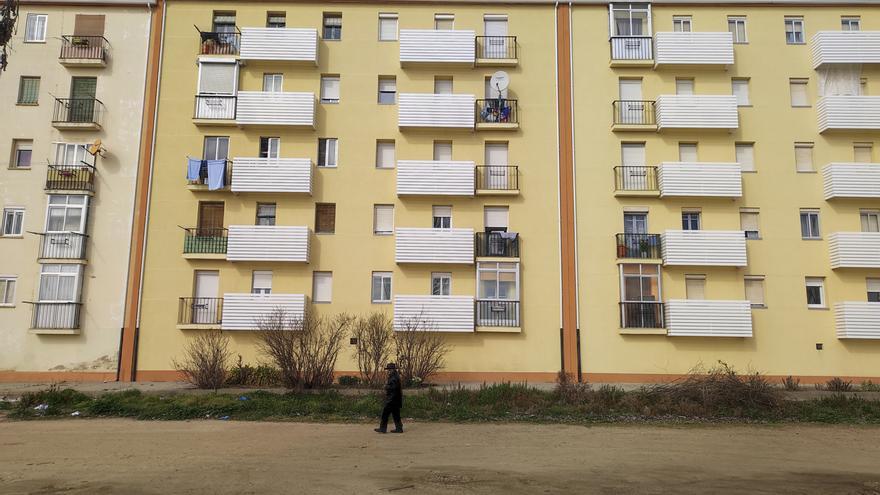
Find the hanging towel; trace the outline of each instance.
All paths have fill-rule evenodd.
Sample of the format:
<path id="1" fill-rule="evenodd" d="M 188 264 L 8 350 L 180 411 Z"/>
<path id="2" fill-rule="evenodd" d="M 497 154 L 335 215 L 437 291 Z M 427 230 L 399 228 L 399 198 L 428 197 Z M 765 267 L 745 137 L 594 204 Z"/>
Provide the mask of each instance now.
<path id="1" fill-rule="evenodd" d="M 200 169 L 202 164 L 202 160 L 188 157 L 187 166 L 187 175 L 186 177 L 188 181 L 195 182 L 199 181 L 200 177 Z"/>
<path id="2" fill-rule="evenodd" d="M 497 232 L 497 233 L 502 239 L 509 240 L 515 240 L 519 234 L 515 232 Z"/>
<path id="3" fill-rule="evenodd" d="M 226 160 L 207 160 L 208 178 L 208 182 L 209 190 L 216 190 L 225 187 L 225 172 Z"/>

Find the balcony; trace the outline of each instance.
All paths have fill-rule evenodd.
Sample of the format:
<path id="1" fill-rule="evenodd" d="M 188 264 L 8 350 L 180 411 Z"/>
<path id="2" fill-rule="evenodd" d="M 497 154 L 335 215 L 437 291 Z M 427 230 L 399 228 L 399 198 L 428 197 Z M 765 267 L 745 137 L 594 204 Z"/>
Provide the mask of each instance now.
<path id="1" fill-rule="evenodd" d="M 819 98 L 817 105 L 818 125 L 820 133 L 827 131 L 842 130 L 850 130 L 873 131 L 880 130 L 880 96 L 825 96 Z"/>
<path id="2" fill-rule="evenodd" d="M 737 101 L 735 96 L 729 95 L 663 95 L 658 97 L 655 105 L 658 130 L 671 129 L 735 129 L 739 127 Z"/>
<path id="3" fill-rule="evenodd" d="M 31 323 L 31 329 L 36 331 L 45 330 L 50 331 L 45 333 L 66 334 L 78 333 L 80 326 L 80 319 L 82 304 L 78 302 L 55 302 L 40 301 L 31 303 L 33 306 L 33 311 Z"/>
<path id="4" fill-rule="evenodd" d="M 475 66 L 516 66 L 518 63 L 517 44 L 517 40 L 515 36 L 476 36 L 476 55 Z"/>
<path id="5" fill-rule="evenodd" d="M 661 237 L 661 247 L 664 266 L 747 266 L 746 240 L 744 231 L 683 230 L 667 230 Z"/>
<path id="6" fill-rule="evenodd" d="M 227 261 L 262 261 L 309 262 L 310 248 L 310 235 L 309 228 L 304 226 L 272 226 L 250 225 L 230 225 L 228 228 Z"/>
<path id="7" fill-rule="evenodd" d="M 475 167 L 473 162 L 455 161 L 424 161 L 402 160 L 397 162 L 397 192 L 399 196 L 409 195 L 432 196 L 460 196 L 473 197 L 475 190 Z"/>
<path id="8" fill-rule="evenodd" d="M 181 297 L 179 301 L 177 329 L 197 329 L 220 328 L 221 318 L 224 298 L 210 297 Z"/>
<path id="9" fill-rule="evenodd" d="M 56 261 L 82 261 L 86 260 L 86 248 L 88 237 L 86 234 L 75 232 L 47 232 L 38 234 L 40 238 L 39 258 L 41 262 Z"/>
<path id="10" fill-rule="evenodd" d="M 469 296 L 398 295 L 394 297 L 393 320 L 394 329 L 398 331 L 418 328 L 424 330 L 443 332 L 473 332 L 475 328 L 474 323 L 474 298 Z"/>
<path id="11" fill-rule="evenodd" d="M 651 166 L 618 166 L 614 167 L 615 185 L 615 196 L 659 196 L 659 189 L 657 177 L 657 167 Z"/>
<path id="12" fill-rule="evenodd" d="M 811 43 L 813 69 L 828 64 L 880 64 L 880 31 L 819 31 L 813 37 Z"/>
<path id="13" fill-rule="evenodd" d="M 235 158 L 232 163 L 231 191 L 236 193 L 243 192 L 302 193 L 312 195 L 312 164 L 310 159 L 306 158 Z"/>
<path id="14" fill-rule="evenodd" d="M 831 269 L 846 268 L 880 268 L 880 232 L 834 232 L 829 235 L 829 249 Z"/>
<path id="15" fill-rule="evenodd" d="M 619 100 L 612 102 L 613 118 L 612 131 L 653 131 L 657 129 L 655 114 L 655 102 L 643 100 Z"/>
<path id="16" fill-rule="evenodd" d="M 653 66 L 653 39 L 649 36 L 613 36 L 610 38 L 611 56 L 611 67 L 624 66 Z"/>
<path id="17" fill-rule="evenodd" d="M 620 316 L 620 329 L 662 329 L 665 327 L 664 316 L 664 306 L 662 302 L 619 302 Z"/>
<path id="18" fill-rule="evenodd" d="M 661 197 L 722 197 L 735 198 L 742 197 L 742 173 L 740 163 L 679 162 L 666 162 L 659 165 L 658 172 L 658 181 Z"/>
<path id="19" fill-rule="evenodd" d="M 245 60 L 278 61 L 291 62 L 302 62 L 312 65 L 317 65 L 318 57 L 318 34 L 316 29 L 304 28 L 253 28 L 241 28 L 240 59 Z"/>
<path id="20" fill-rule="evenodd" d="M 474 113 L 475 103 L 475 95 L 461 94 L 400 93 L 398 99 L 398 123 L 401 130 L 412 128 L 423 128 L 474 129 L 475 121 Z"/>
<path id="21" fill-rule="evenodd" d="M 195 191 L 228 191 L 232 178 L 232 162 L 228 160 L 200 160 L 188 158 L 187 162 L 186 175 L 188 183 L 188 189 Z"/>
<path id="22" fill-rule="evenodd" d="M 476 232 L 475 239 L 476 257 L 481 258 L 520 258 L 520 237 L 518 233 L 514 232 Z"/>
<path id="23" fill-rule="evenodd" d="M 237 97 L 236 125 L 288 126 L 315 129 L 315 94 L 310 92 L 277 92 L 239 91 Z"/>
<path id="24" fill-rule="evenodd" d="M 107 50 L 109 43 L 103 36 L 88 36 L 66 35 L 61 37 L 61 49 L 59 57 L 59 61 L 62 65 L 70 67 L 106 67 L 106 60 Z"/>
<path id="25" fill-rule="evenodd" d="M 235 32 L 210 32 L 200 31 L 200 46 L 199 55 L 228 55 L 235 56 L 239 54 L 241 43 L 241 33 L 237 31 Z"/>
<path id="26" fill-rule="evenodd" d="M 490 165 L 488 166 L 475 166 L 476 195 L 515 195 L 519 194 L 518 173 L 518 166 Z"/>
<path id="27" fill-rule="evenodd" d="M 444 229 L 424 228 L 396 228 L 395 233 L 395 263 L 463 264 L 474 265 L 474 233 L 473 229 L 457 228 Z"/>
<path id="28" fill-rule="evenodd" d="M 661 236 L 657 234 L 619 233 L 616 236 L 616 251 L 618 259 L 661 259 L 662 255 L 661 244 Z"/>
<path id="29" fill-rule="evenodd" d="M 521 327 L 520 314 L 520 301 L 510 300 L 476 300 L 476 325 L 479 331 L 500 331 L 505 328 L 513 328 L 518 329 Z"/>
<path id="30" fill-rule="evenodd" d="M 822 169 L 824 196 L 826 200 L 838 198 L 857 198 L 880 199 L 880 163 L 830 163 Z"/>
<path id="31" fill-rule="evenodd" d="M 729 66 L 734 64 L 733 35 L 729 32 L 658 32 L 655 36 L 656 49 L 655 64 L 658 68 L 665 66 Z"/>
<path id="32" fill-rule="evenodd" d="M 47 175 L 45 187 L 46 191 L 73 191 L 90 193 L 94 192 L 94 181 L 96 169 L 90 165 L 49 165 L 47 171 Z"/>
<path id="33" fill-rule="evenodd" d="M 191 259 L 226 259 L 228 239 L 228 231 L 224 228 L 183 228 L 184 232 L 184 246 L 183 250 L 184 258 Z"/>
<path id="34" fill-rule="evenodd" d="M 60 130 L 100 130 L 102 126 L 104 107 L 102 102 L 94 98 L 56 98 L 54 108 L 52 123 L 53 127 Z"/>
<path id="35" fill-rule="evenodd" d="M 517 100 L 509 99 L 478 99 L 476 102 L 476 129 L 481 130 L 507 130 L 519 128 Z"/>
<path id="36" fill-rule="evenodd" d="M 221 330 L 260 330 L 259 321 L 279 310 L 283 310 L 288 320 L 296 321 L 304 317 L 306 298 L 304 294 L 276 294 L 225 293 L 223 299 L 221 325 Z"/>
<path id="37" fill-rule="evenodd" d="M 236 125 L 235 121 L 237 108 L 237 97 L 234 95 L 195 95 L 195 101 L 193 119 L 197 125 Z"/>
<path id="38" fill-rule="evenodd" d="M 880 303 L 874 302 L 842 302 L 835 304 L 834 310 L 837 338 L 842 339 L 880 339 Z"/>
<path id="39" fill-rule="evenodd" d="M 474 66 L 475 61 L 475 32 L 471 30 L 445 30 L 401 29 L 399 33 L 399 54 L 401 66 L 416 64 L 428 64 Z"/>
<path id="40" fill-rule="evenodd" d="M 736 337 L 745 338 L 753 336 L 751 310 L 750 302 L 746 300 L 702 300 L 684 299 L 684 300 L 668 300 L 665 305 L 665 311 L 667 335 L 671 337 Z"/>

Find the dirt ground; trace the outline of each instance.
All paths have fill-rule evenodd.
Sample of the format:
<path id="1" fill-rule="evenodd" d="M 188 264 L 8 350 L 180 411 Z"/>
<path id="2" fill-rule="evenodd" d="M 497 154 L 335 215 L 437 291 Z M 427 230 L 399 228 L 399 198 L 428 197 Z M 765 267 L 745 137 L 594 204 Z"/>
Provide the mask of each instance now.
<path id="1" fill-rule="evenodd" d="M 153 422 L 116 420 L 0 421 L 0 493 L 5 494 L 309 494 L 543 494 L 575 493 L 584 494 L 708 494 L 880 494 L 880 429 L 865 427 L 785 426 L 651 426 L 463 425 L 439 423 L 408 423 L 405 435 L 378 435 L 371 425 L 238 422 L 217 421 Z"/>

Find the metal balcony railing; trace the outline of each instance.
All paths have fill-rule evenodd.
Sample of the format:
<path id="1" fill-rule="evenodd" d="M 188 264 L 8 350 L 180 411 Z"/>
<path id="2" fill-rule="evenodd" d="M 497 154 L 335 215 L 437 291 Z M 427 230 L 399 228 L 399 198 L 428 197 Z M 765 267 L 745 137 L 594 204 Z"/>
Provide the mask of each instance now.
<path id="1" fill-rule="evenodd" d="M 661 238 L 659 234 L 618 233 L 616 236 L 616 242 L 617 258 L 656 259 L 661 258 Z"/>
<path id="2" fill-rule="evenodd" d="M 612 103 L 613 111 L 613 124 L 618 125 L 656 125 L 655 110 L 655 102 L 648 100 L 617 100 Z"/>
<path id="3" fill-rule="evenodd" d="M 520 301 L 510 300 L 477 300 L 475 303 L 476 325 L 486 327 L 520 327 Z"/>
<path id="4" fill-rule="evenodd" d="M 105 61 L 107 48 L 109 44 L 106 38 L 102 36 L 88 36 L 66 35 L 61 37 L 62 44 L 59 58 L 62 60 L 76 59 L 100 61 Z"/>
<path id="5" fill-rule="evenodd" d="M 33 305 L 33 312 L 31 324 L 31 329 L 63 330 L 68 329 L 78 329 L 80 325 L 80 317 L 82 304 L 78 302 L 48 302 L 41 301 L 37 302 L 27 302 Z"/>
<path id="6" fill-rule="evenodd" d="M 186 325 L 193 324 L 216 325 L 221 323 L 223 303 L 223 298 L 187 297 L 181 297 L 179 300 L 178 324 Z"/>
<path id="7" fill-rule="evenodd" d="M 58 259 L 81 260 L 87 259 L 85 255 L 88 235 L 75 232 L 47 232 L 45 233 L 37 233 L 41 238 L 39 256 L 42 259 Z"/>
<path id="8" fill-rule="evenodd" d="M 660 302 L 619 302 L 620 310 L 620 324 L 621 328 L 664 328 L 664 305 Z"/>
<path id="9" fill-rule="evenodd" d="M 225 254 L 227 251 L 227 228 L 183 228 L 185 234 L 184 243 L 184 254 Z"/>
<path id="10" fill-rule="evenodd" d="M 651 166 L 619 166 L 614 167 L 615 183 L 615 189 L 619 191 L 658 191 L 657 171 L 657 167 Z"/>
<path id="11" fill-rule="evenodd" d="M 610 39 L 611 53 L 611 60 L 617 60 L 648 61 L 653 60 L 652 39 L 650 36 L 612 36 Z"/>
<path id="12" fill-rule="evenodd" d="M 237 115 L 237 97 L 234 95 L 212 95 L 203 94 L 195 96 L 194 113 L 194 119 L 213 120 L 234 120 Z"/>
<path id="13" fill-rule="evenodd" d="M 511 232 L 477 232 L 475 235 L 475 249 L 477 257 L 505 257 L 516 258 L 520 256 L 520 237 L 517 233 Z"/>
<path id="14" fill-rule="evenodd" d="M 490 166 L 475 166 L 475 175 L 476 190 L 515 191 L 519 189 L 518 182 L 518 166 L 500 166 L 492 165 Z"/>
<path id="15" fill-rule="evenodd" d="M 200 31 L 200 49 L 199 54 L 206 55 L 238 55 L 240 47 L 241 34 L 236 27 L 236 32 L 212 32 Z"/>
<path id="16" fill-rule="evenodd" d="M 56 98 L 53 115 L 53 124 L 95 124 L 100 125 L 104 109 L 103 103 L 99 100 L 95 98 Z"/>
<path id="17" fill-rule="evenodd" d="M 50 165 L 48 166 L 45 190 L 77 191 L 94 191 L 94 181 L 96 169 L 90 165 Z"/>
<path id="18" fill-rule="evenodd" d="M 511 99 L 480 99 L 476 100 L 476 123 L 481 124 L 518 124 L 518 109 L 517 100 Z"/>
<path id="19" fill-rule="evenodd" d="M 517 45 L 515 36 L 476 36 L 476 59 L 517 59 Z"/>

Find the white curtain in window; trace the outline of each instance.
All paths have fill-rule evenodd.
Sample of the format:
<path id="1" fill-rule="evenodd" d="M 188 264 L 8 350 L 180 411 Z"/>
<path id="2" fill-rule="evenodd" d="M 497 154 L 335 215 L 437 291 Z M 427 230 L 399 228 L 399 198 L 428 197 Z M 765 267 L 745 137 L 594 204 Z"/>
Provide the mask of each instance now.
<path id="1" fill-rule="evenodd" d="M 377 147 L 376 162 L 377 168 L 394 168 L 395 164 L 395 142 L 378 142 Z"/>
<path id="2" fill-rule="evenodd" d="M 861 64 L 827 64 L 818 69 L 818 90 L 820 96 L 857 95 L 861 94 Z"/>

